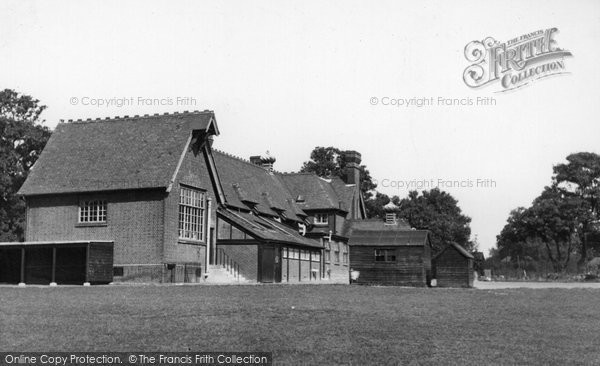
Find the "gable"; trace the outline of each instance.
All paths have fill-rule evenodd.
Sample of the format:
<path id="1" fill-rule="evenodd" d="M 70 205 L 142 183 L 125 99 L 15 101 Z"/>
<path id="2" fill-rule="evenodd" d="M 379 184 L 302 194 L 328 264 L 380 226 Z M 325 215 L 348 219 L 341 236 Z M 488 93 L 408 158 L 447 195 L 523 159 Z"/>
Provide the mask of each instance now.
<path id="1" fill-rule="evenodd" d="M 449 250 L 453 251 L 463 257 L 467 259 L 474 259 L 473 255 L 470 253 L 460 245 L 456 243 L 453 242 L 449 244 L 438 253 L 432 260 L 436 260 L 444 256 Z"/>

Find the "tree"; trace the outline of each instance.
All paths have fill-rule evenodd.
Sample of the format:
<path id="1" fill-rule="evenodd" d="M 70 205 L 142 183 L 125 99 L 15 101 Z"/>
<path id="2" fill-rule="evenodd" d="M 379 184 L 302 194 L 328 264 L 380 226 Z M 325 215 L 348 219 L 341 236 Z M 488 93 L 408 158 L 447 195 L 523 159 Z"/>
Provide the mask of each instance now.
<path id="1" fill-rule="evenodd" d="M 449 193 L 442 191 L 437 187 L 429 191 L 423 191 L 421 195 L 416 191 L 411 191 L 407 198 L 401 199 L 395 197 L 391 200 L 400 207 L 400 217 L 405 219 L 411 226 L 417 229 L 428 229 L 431 233 L 431 241 L 435 253 L 439 252 L 446 245 L 451 242 L 455 242 L 470 251 L 473 250 L 474 243 L 470 241 L 471 230 L 469 226 L 471 219 L 463 214 L 456 200 Z"/>
<path id="2" fill-rule="evenodd" d="M 392 200 L 385 194 L 379 192 L 375 192 L 375 196 L 370 199 L 365 200 L 365 207 L 369 218 L 385 218 L 385 213 L 383 209 L 383 205 L 384 206 Z"/>
<path id="3" fill-rule="evenodd" d="M 561 190 L 555 185 L 544 188 L 544 191 L 533 202 L 530 208 L 521 207 L 512 211 L 505 226 L 497 237 L 498 255 L 504 258 L 521 258 L 534 261 L 546 258 L 551 261 L 556 272 L 563 272 L 566 268 L 573 255 L 577 252 L 580 242 L 578 235 L 578 230 L 581 226 L 580 220 L 587 220 L 587 212 L 582 206 L 581 199 L 578 195 Z"/>
<path id="4" fill-rule="evenodd" d="M 304 163 L 300 171 L 303 172 L 311 172 L 316 174 L 321 177 L 328 178 L 335 176 L 345 179 L 345 162 L 343 158 L 344 151 L 334 147 L 315 147 L 311 153 L 310 160 Z M 360 165 L 360 185 L 362 194 L 365 201 L 369 200 L 373 195 L 373 191 L 377 185 L 373 182 L 369 172 L 364 165 Z M 367 215 L 369 216 L 369 211 L 367 208 Z"/>
<path id="5" fill-rule="evenodd" d="M 50 135 L 50 130 L 40 124 L 44 121 L 38 121 L 40 114 L 47 108 L 30 96 L 20 94 L 8 88 L 0 92 L 0 241 L 8 241 L 23 240 L 24 236 L 25 216 L 25 205 L 23 200 L 15 194 L 25 180 L 29 171 L 39 156 Z"/>
<path id="6" fill-rule="evenodd" d="M 579 203 L 580 207 L 578 220 L 580 226 L 577 232 L 580 242 L 580 256 L 578 264 L 581 269 L 588 257 L 589 236 L 597 234 L 600 230 L 599 226 L 600 194 L 600 155 L 588 152 L 579 152 L 567 156 L 567 164 L 558 164 L 553 169 L 554 175 L 553 179 L 556 186 L 565 194 L 574 194 L 580 198 Z"/>

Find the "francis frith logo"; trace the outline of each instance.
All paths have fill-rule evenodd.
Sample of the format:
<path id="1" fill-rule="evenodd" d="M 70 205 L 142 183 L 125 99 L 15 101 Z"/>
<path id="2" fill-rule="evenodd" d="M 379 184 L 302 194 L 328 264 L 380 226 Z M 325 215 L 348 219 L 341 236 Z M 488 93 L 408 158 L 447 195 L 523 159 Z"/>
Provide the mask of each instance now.
<path id="1" fill-rule="evenodd" d="M 464 53 L 467 60 L 472 63 L 464 70 L 463 79 L 466 85 L 472 88 L 480 88 L 488 85 L 497 84 L 501 85 L 498 91 L 502 92 L 519 88 L 539 79 L 554 75 L 566 73 L 564 58 L 573 55 L 569 51 L 558 47 L 557 42 L 555 38 L 558 32 L 557 27 L 539 30 L 519 36 L 502 43 L 491 37 L 487 37 L 481 41 L 472 41 L 465 46 Z"/>

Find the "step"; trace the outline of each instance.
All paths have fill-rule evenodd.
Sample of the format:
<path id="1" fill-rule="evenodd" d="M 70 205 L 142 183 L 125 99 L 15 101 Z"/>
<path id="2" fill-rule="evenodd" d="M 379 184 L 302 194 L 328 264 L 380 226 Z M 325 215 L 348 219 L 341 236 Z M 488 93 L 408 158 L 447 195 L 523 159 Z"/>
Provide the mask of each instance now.
<path id="1" fill-rule="evenodd" d="M 209 272 L 206 278 L 205 282 L 210 283 L 244 283 L 248 281 L 244 277 L 240 275 L 239 279 L 232 274 L 227 271 L 227 269 L 221 266 L 216 266 L 211 265 L 209 268 Z"/>

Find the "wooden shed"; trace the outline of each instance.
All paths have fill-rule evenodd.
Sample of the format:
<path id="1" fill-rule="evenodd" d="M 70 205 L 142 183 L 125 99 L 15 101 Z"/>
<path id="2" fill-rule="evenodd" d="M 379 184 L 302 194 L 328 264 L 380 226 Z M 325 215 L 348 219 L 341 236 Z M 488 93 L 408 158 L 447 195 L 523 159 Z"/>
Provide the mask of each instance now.
<path id="1" fill-rule="evenodd" d="M 424 230 L 392 230 L 388 228 L 384 230 L 353 230 L 350 240 L 350 260 L 351 270 L 354 274 L 353 283 L 359 284 L 413 286 L 429 286 L 431 277 L 431 246 L 429 238 L 429 232 Z"/>
<path id="2" fill-rule="evenodd" d="M 473 287 L 474 275 L 473 265 L 474 257 L 460 245 L 455 243 L 450 243 L 439 253 L 432 260 L 434 276 L 438 287 Z"/>
<path id="3" fill-rule="evenodd" d="M 16 242 L 0 243 L 0 283 L 15 284 L 105 284 L 113 281 L 113 241 L 38 241 L 36 242 Z"/>

